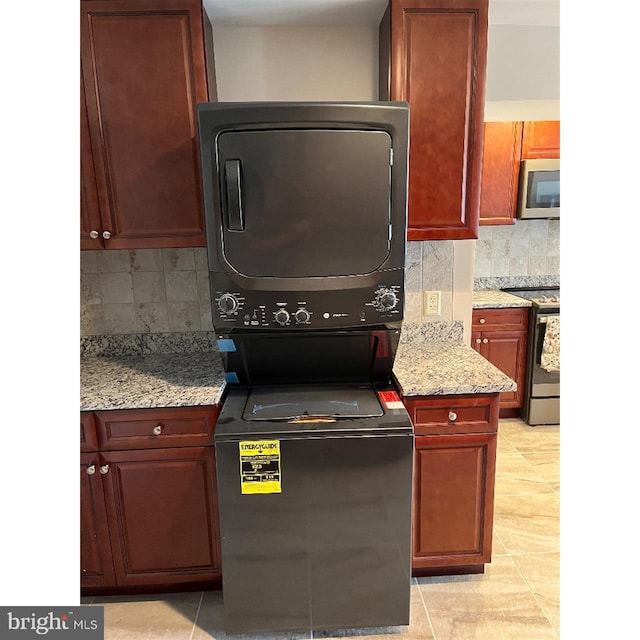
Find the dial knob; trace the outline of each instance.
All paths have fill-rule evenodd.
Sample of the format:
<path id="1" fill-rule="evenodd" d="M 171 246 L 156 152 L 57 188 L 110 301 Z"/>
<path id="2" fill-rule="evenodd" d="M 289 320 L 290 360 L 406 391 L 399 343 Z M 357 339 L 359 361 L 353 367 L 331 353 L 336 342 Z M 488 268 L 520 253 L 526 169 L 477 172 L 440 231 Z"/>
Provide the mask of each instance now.
<path id="1" fill-rule="evenodd" d="M 290 316 L 286 309 L 279 309 L 275 314 L 275 321 L 282 326 L 286 325 L 289 322 Z"/>
<path id="2" fill-rule="evenodd" d="M 226 294 L 222 294 L 218 300 L 218 306 L 219 310 L 223 313 L 232 313 L 238 309 L 239 303 L 237 299 L 234 295 L 229 293 L 224 293 Z"/>
<path id="3" fill-rule="evenodd" d="M 379 292 L 377 296 L 377 302 L 379 306 L 382 310 L 390 310 L 394 308 L 398 303 L 398 299 L 396 293 L 388 289 L 384 289 Z"/>
<path id="4" fill-rule="evenodd" d="M 305 308 L 299 308 L 294 314 L 295 321 L 299 324 L 303 324 L 308 322 L 310 318 L 310 314 Z"/>

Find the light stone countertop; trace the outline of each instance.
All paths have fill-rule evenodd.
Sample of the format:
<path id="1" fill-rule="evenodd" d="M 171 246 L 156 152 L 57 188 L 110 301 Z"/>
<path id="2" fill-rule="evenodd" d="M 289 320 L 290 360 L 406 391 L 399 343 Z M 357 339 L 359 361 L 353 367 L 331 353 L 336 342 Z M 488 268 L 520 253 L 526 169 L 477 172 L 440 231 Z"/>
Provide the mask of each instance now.
<path id="1" fill-rule="evenodd" d="M 494 308 L 532 307 L 531 301 L 525 299 L 507 292 L 498 290 L 481 290 L 472 292 L 472 309 Z"/>
<path id="2" fill-rule="evenodd" d="M 223 368 L 218 351 L 209 353 L 168 354 L 99 357 L 89 356 L 81 358 L 80 376 L 81 382 L 81 411 L 212 405 L 220 402 L 225 385 Z"/>
<path id="3" fill-rule="evenodd" d="M 81 411 L 212 405 L 220 402 L 225 388 L 224 372 L 218 351 L 185 353 L 169 353 L 99 356 L 85 354 L 81 359 Z M 505 375 L 469 346 L 461 342 L 462 326 L 412 326 L 407 324 L 398 348 L 393 373 L 401 391 L 405 396 L 489 393 L 516 390 L 516 383 Z"/>
<path id="4" fill-rule="evenodd" d="M 403 396 L 425 396 L 459 394 L 471 394 L 513 391 L 517 389 L 516 383 L 468 345 L 460 342 L 442 342 L 420 343 L 411 340 L 401 341 L 395 359 L 393 373 L 399 388 Z"/>

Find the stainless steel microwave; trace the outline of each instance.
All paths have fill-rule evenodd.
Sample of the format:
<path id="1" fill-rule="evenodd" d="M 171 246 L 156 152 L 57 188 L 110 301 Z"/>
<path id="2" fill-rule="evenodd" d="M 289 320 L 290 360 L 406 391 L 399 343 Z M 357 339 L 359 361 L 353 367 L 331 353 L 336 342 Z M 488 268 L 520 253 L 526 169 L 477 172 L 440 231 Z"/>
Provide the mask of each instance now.
<path id="1" fill-rule="evenodd" d="M 521 166 L 517 217 L 524 219 L 547 218 L 560 218 L 560 159 L 531 159 L 522 161 Z"/>

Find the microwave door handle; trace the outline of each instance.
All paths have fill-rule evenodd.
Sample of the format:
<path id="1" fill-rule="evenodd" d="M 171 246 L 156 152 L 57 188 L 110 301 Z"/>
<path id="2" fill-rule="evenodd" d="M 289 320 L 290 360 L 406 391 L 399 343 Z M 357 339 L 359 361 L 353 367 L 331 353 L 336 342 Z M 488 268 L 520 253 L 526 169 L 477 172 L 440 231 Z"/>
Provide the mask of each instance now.
<path id="1" fill-rule="evenodd" d="M 225 187 L 226 193 L 227 225 L 229 230 L 234 231 L 244 231 L 244 217 L 242 207 L 241 178 L 241 169 L 240 160 L 225 160 Z"/>

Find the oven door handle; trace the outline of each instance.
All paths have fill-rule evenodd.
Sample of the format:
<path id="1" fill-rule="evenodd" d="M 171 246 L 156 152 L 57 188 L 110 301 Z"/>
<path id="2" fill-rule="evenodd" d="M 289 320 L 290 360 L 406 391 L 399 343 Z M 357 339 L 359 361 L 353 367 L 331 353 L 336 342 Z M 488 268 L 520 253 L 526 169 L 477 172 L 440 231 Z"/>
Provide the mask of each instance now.
<path id="1" fill-rule="evenodd" d="M 225 182 L 226 198 L 227 220 L 227 226 L 230 231 L 244 231 L 245 226 L 242 205 L 241 178 L 241 169 L 240 160 L 225 160 Z"/>

